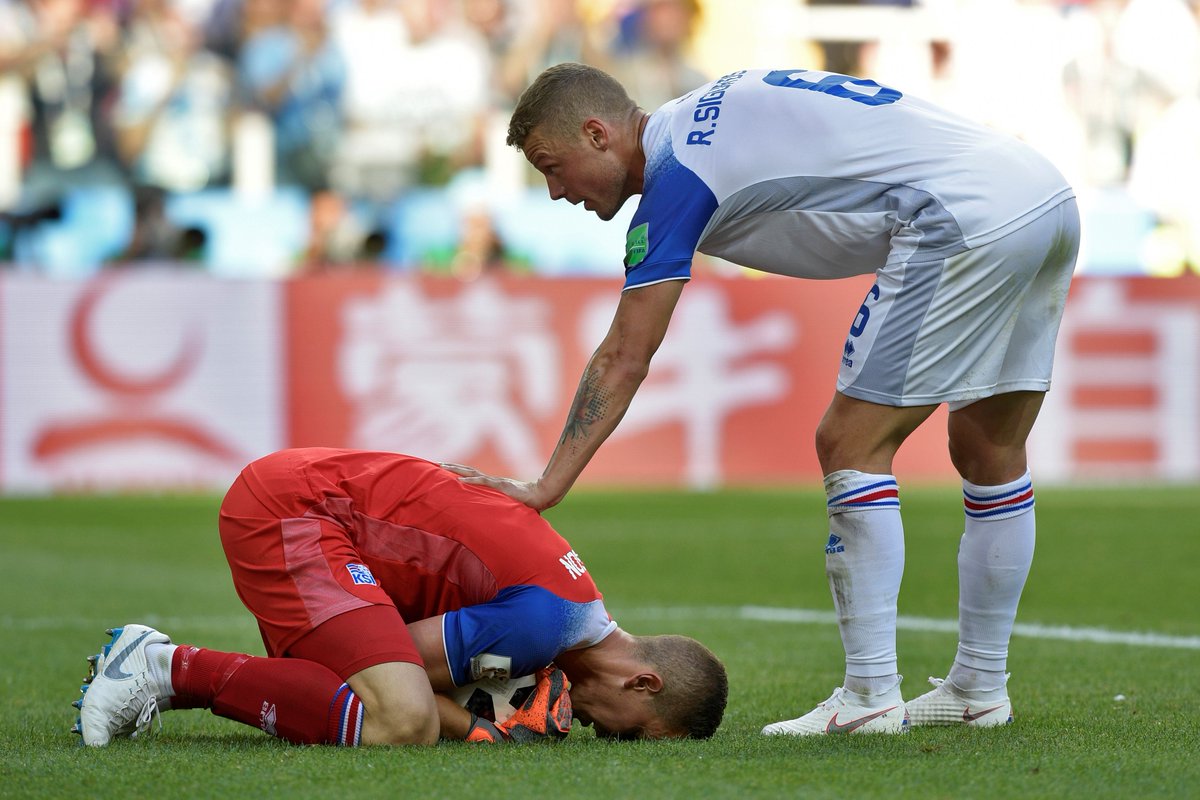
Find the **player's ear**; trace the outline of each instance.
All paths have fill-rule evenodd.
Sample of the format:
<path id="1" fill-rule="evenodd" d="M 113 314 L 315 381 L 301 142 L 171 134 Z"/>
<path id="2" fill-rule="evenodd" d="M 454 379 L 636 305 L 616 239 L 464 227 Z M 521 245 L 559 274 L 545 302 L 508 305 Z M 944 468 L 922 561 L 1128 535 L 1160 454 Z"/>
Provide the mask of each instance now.
<path id="1" fill-rule="evenodd" d="M 589 117 L 583 124 L 583 132 L 588 143 L 595 148 L 602 151 L 608 149 L 609 139 L 609 132 L 605 123 L 597 117 Z"/>
<path id="2" fill-rule="evenodd" d="M 660 692 L 663 687 L 663 682 L 661 676 L 654 672 L 641 672 L 627 678 L 624 684 L 625 688 L 637 691 L 644 691 L 654 694 Z"/>

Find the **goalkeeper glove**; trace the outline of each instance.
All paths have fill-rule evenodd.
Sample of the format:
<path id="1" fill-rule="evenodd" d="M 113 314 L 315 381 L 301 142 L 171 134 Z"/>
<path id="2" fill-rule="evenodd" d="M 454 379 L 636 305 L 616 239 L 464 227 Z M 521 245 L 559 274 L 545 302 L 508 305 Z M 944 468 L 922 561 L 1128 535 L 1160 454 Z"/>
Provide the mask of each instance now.
<path id="1" fill-rule="evenodd" d="M 535 691 L 513 715 L 502 723 L 495 723 L 472 714 L 472 723 L 466 737 L 467 742 L 502 742 L 525 743 L 542 740 L 555 740 L 565 738 L 569 732 L 572 722 L 572 706 L 568 691 L 570 685 L 564 673 L 553 665 L 538 672 Z"/>

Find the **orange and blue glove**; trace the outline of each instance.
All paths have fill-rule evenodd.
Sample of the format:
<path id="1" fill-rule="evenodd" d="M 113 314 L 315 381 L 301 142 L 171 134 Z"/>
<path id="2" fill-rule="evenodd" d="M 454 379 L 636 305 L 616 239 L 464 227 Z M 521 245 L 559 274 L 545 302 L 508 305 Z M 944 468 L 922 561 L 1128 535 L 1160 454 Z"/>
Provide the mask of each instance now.
<path id="1" fill-rule="evenodd" d="M 500 742 L 523 743 L 560 740 L 568 735 L 573 719 L 572 707 L 569 692 L 570 685 L 564 673 L 558 668 L 551 666 L 538 671 L 535 690 L 521 707 L 510 718 L 500 723 L 495 723 L 472 714 L 472 722 L 465 741 L 495 743 Z"/>

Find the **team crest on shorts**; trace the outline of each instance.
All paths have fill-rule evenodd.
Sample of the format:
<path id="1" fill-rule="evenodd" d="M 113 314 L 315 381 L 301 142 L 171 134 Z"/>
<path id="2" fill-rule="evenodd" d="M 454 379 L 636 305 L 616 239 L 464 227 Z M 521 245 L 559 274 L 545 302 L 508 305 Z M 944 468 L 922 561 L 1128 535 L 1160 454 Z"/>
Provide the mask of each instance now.
<path id="1" fill-rule="evenodd" d="M 362 564 L 350 563 L 346 567 L 350 574 L 355 585 L 378 585 L 376 580 L 367 566 Z"/>

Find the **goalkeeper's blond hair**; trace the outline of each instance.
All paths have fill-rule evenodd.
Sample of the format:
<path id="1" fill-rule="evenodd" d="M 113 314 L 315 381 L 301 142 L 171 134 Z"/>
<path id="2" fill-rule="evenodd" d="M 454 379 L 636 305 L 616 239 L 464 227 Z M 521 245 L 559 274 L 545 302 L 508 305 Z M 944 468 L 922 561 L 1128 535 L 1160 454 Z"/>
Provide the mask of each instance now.
<path id="1" fill-rule="evenodd" d="M 728 682 L 725 667 L 711 651 L 699 642 L 686 636 L 675 635 L 637 636 L 636 651 L 639 657 L 653 666 L 663 681 L 663 689 L 655 695 L 654 704 L 661 719 L 673 730 L 685 731 L 688 738 L 706 739 L 712 736 L 722 720 L 728 694 Z"/>

